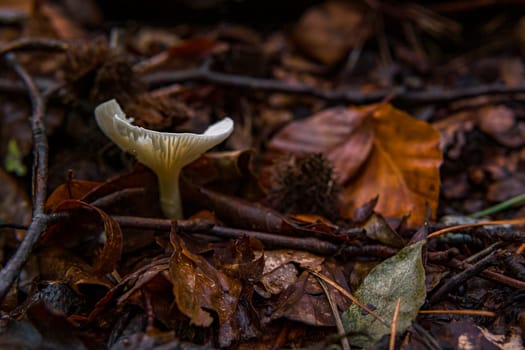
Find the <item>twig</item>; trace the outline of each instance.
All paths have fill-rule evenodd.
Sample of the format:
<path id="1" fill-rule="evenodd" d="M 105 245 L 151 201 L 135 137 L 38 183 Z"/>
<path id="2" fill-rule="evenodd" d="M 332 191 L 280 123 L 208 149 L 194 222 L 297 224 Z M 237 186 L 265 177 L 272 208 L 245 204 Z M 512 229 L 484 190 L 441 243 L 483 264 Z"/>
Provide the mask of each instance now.
<path id="1" fill-rule="evenodd" d="M 374 311 L 369 308 L 368 306 L 363 304 L 354 296 L 337 283 L 333 281 L 326 276 L 320 273 L 310 269 L 305 269 L 310 273 L 315 276 L 321 279 L 337 290 L 343 295 L 353 302 L 360 308 L 368 313 L 379 321 L 384 325 L 389 328 L 392 326 L 387 322 L 378 314 Z"/>
<path id="2" fill-rule="evenodd" d="M 177 226 L 183 231 L 191 234 L 195 233 L 208 234 L 215 237 L 228 238 L 241 238 L 246 236 L 258 239 L 266 245 L 307 251 L 313 253 L 323 255 L 334 255 L 340 253 L 345 255 L 375 257 L 385 258 L 396 254 L 399 250 L 383 245 L 370 245 L 341 247 L 336 244 L 316 238 L 306 237 L 299 239 L 295 237 L 281 235 L 274 233 L 270 233 L 219 226 L 209 221 L 197 220 L 177 220 Z M 161 219 L 137 217 L 125 216 L 112 216 L 112 219 L 116 221 L 122 228 L 142 228 L 168 232 L 171 228 L 172 221 L 168 219 Z"/>
<path id="3" fill-rule="evenodd" d="M 509 87 L 499 84 L 480 85 L 475 87 L 443 90 L 415 91 L 407 91 L 402 87 L 398 87 L 387 90 L 372 92 L 361 92 L 356 88 L 328 90 L 305 84 L 297 83 L 291 83 L 273 79 L 265 79 L 215 72 L 199 69 L 191 69 L 187 70 L 158 72 L 144 75 L 143 80 L 153 86 L 162 86 L 162 88 L 172 88 L 171 85 L 193 81 L 273 92 L 308 95 L 331 101 L 359 104 L 379 102 L 392 95 L 392 101 L 407 104 L 448 103 L 458 100 L 485 95 L 504 96 L 511 96 L 525 93 L 525 85 L 521 86 Z M 47 78 L 35 77 L 34 80 L 45 97 L 51 96 L 63 87 L 64 83 L 51 80 Z M 23 85 L 16 81 L 0 78 L 0 91 L 12 93 L 20 93 L 25 91 Z M 177 85 L 174 90 L 180 89 Z M 155 94 L 156 89 L 151 93 Z"/>
<path id="4" fill-rule="evenodd" d="M 45 215 L 44 210 L 44 206 L 47 193 L 47 178 L 48 146 L 43 118 L 45 111 L 45 103 L 36 85 L 25 69 L 16 60 L 14 54 L 10 53 L 5 56 L 7 62 L 13 68 L 23 81 L 27 88 L 32 106 L 31 126 L 32 130 L 34 164 L 32 196 L 33 200 L 33 216 L 29 227 L 22 241 L 14 254 L 0 272 L 0 299 L 3 299 L 24 265 L 41 233 L 46 227 L 49 216 Z"/>
<path id="5" fill-rule="evenodd" d="M 210 70 L 205 66 L 200 68 L 175 71 L 162 71 L 146 74 L 142 77 L 147 83 L 153 86 L 163 86 L 191 81 L 203 82 L 250 89 L 308 95 L 332 101 L 341 101 L 359 104 L 378 102 L 391 95 L 396 102 L 415 104 L 450 102 L 459 99 L 475 97 L 481 95 L 511 95 L 525 92 L 525 85 L 521 86 L 510 87 L 499 84 L 492 84 L 456 89 L 420 91 L 408 91 L 403 87 L 396 87 L 391 89 L 372 92 L 362 92 L 356 89 L 340 89 L 328 90 L 305 84 L 288 82 L 272 79 L 266 79 L 216 72 Z"/>
<path id="6" fill-rule="evenodd" d="M 424 348 L 431 350 L 442 350 L 442 348 L 435 338 L 423 327 L 416 322 L 415 321 L 412 325 L 412 326 L 418 335 L 419 335 L 420 341 L 423 345 Z"/>
<path id="7" fill-rule="evenodd" d="M 3 6 L 1 7 L 0 8 L 0 24 L 5 25 L 17 25 L 25 20 L 29 17 L 28 13 L 22 10 L 18 10 Z"/>
<path id="8" fill-rule="evenodd" d="M 9 52 L 18 51 L 40 50 L 53 51 L 57 51 L 62 52 L 68 50 L 68 44 L 62 41 L 53 39 L 45 38 L 37 38 L 25 37 L 12 41 L 0 46 L 0 55 L 3 55 Z"/>
<path id="9" fill-rule="evenodd" d="M 8 93 L 15 94 L 27 93 L 27 89 L 24 83 L 18 80 L 13 80 L 4 78 L 0 78 L 0 91 Z M 54 80 L 48 78 L 40 77 L 34 77 L 33 80 L 41 92 L 42 91 L 51 88 L 55 84 Z"/>
<path id="10" fill-rule="evenodd" d="M 496 263 L 499 256 L 498 252 L 493 252 L 479 261 L 475 264 L 471 265 L 467 268 L 461 272 L 452 277 L 441 286 L 430 298 L 430 302 L 433 303 L 437 301 L 443 297 L 447 293 L 454 289 L 471 277 L 476 275 Z"/>
<path id="11" fill-rule="evenodd" d="M 475 316 L 494 317 L 498 316 L 495 312 L 483 310 L 461 309 L 458 310 L 421 310 L 417 313 L 420 314 L 443 315 L 463 315 L 467 316 L 471 315 Z"/>
<path id="12" fill-rule="evenodd" d="M 398 298 L 396 304 L 394 311 L 393 318 L 392 316 L 391 332 L 389 342 L 389 350 L 395 350 L 396 339 L 397 331 L 397 326 L 400 308 L 400 304 L 401 300 L 402 299 Z"/>
<path id="13" fill-rule="evenodd" d="M 221 85 L 260 90 L 310 95 L 328 100 L 346 101 L 356 103 L 367 103 L 380 101 L 392 94 L 400 93 L 400 91 L 393 90 L 363 93 L 357 90 L 330 90 L 320 89 L 314 86 L 298 83 L 293 83 L 272 79 L 255 78 L 253 77 L 215 72 L 210 70 L 205 66 L 200 68 L 175 71 L 161 71 L 147 74 L 142 77 L 147 83 L 153 86 L 162 86 L 170 84 L 191 81 L 198 81 L 217 84 Z"/>
<path id="14" fill-rule="evenodd" d="M 448 227 L 435 231 L 428 235 L 428 239 L 437 237 L 444 234 L 469 228 L 479 227 L 483 226 L 506 225 L 525 225 L 525 216 L 520 218 L 505 220 L 486 221 L 469 224 L 464 224 Z"/>
<path id="15" fill-rule="evenodd" d="M 177 227 L 188 233 L 202 233 L 209 234 L 216 237 L 229 238 L 241 238 L 246 236 L 255 238 L 267 245 L 298 249 L 325 255 L 332 255 L 338 252 L 339 247 L 335 244 L 314 238 L 306 238 L 298 239 L 295 237 L 289 237 L 271 233 L 262 232 L 231 228 L 219 226 L 207 221 L 201 221 L 177 220 Z M 167 219 L 140 218 L 136 217 L 116 216 L 111 216 L 122 227 L 139 227 L 164 231 L 170 231 L 172 221 Z"/>
<path id="16" fill-rule="evenodd" d="M 316 276 L 318 282 L 322 288 L 326 296 L 330 306 L 336 325 L 338 331 L 338 335 L 341 336 L 341 343 L 343 350 L 350 350 L 351 348 L 348 339 L 345 335 L 346 332 L 340 316 L 338 308 L 333 296 L 328 287 L 325 281 L 320 278 Z"/>
<path id="17" fill-rule="evenodd" d="M 28 228 L 28 226 L 14 223 L 0 223 L 0 229 L 8 228 L 10 229 L 27 230 Z"/>

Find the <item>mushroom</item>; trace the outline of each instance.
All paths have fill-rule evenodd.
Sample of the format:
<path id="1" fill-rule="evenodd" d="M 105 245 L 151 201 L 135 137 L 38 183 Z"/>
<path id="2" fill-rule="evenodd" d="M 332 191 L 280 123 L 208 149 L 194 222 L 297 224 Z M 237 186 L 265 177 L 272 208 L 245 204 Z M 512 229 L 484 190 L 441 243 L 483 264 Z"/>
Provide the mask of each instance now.
<path id="1" fill-rule="evenodd" d="M 126 117 L 116 100 L 112 99 L 99 105 L 95 109 L 95 118 L 103 133 L 122 149 L 136 157 L 138 161 L 146 165 L 156 173 L 158 178 L 161 206 L 165 216 L 172 219 L 179 219 L 183 218 L 182 206 L 180 197 L 179 182 L 180 171 L 186 165 L 197 159 L 201 154 L 225 140 L 233 131 L 233 120 L 227 117 L 209 127 L 203 134 L 185 133 L 173 133 L 153 131 L 131 124 L 132 120 Z"/>

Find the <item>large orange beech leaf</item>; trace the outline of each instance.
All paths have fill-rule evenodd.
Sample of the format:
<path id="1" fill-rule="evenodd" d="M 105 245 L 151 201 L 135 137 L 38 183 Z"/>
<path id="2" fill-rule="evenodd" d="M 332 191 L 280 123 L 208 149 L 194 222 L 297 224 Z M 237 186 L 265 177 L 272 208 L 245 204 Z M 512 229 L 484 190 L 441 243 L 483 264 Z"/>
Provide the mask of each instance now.
<path id="1" fill-rule="evenodd" d="M 407 223 L 412 226 L 422 224 L 426 216 L 426 203 L 431 207 L 433 216 L 437 208 L 440 184 L 439 167 L 442 161 L 442 154 L 439 148 L 440 135 L 432 126 L 425 122 L 418 120 L 388 104 L 381 104 L 356 108 L 336 108 L 325 110 L 307 119 L 291 123 L 281 130 L 269 143 L 270 152 L 299 154 L 306 152 L 321 152 L 332 162 L 336 174 L 343 185 L 342 196 L 342 217 L 350 217 L 355 209 L 363 205 L 378 194 L 380 196 L 375 210 L 386 216 L 397 217 L 411 213 Z"/>

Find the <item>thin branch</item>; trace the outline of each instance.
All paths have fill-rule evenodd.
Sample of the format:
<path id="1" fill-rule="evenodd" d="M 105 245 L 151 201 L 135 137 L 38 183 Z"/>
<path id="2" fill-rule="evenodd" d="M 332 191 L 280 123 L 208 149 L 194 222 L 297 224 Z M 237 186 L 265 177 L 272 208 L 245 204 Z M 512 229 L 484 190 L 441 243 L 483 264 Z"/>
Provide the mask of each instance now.
<path id="1" fill-rule="evenodd" d="M 402 87 L 396 87 L 391 89 L 372 92 L 362 92 L 355 88 L 338 88 L 331 90 L 323 89 L 310 85 L 298 83 L 291 83 L 274 79 L 265 79 L 215 72 L 204 69 L 191 69 L 178 71 L 164 71 L 147 74 L 143 76 L 144 81 L 153 86 L 173 89 L 172 85 L 192 81 L 257 90 L 314 96 L 328 101 L 332 101 L 359 104 L 379 102 L 390 96 L 392 97 L 392 101 L 407 104 L 449 103 L 454 101 L 486 95 L 497 96 L 516 96 L 525 93 L 525 85 L 510 87 L 499 84 L 480 85 L 475 87 L 451 89 L 418 91 L 407 91 Z M 50 97 L 64 86 L 64 82 L 57 82 L 47 78 L 35 77 L 35 82 L 45 97 Z M 19 82 L 0 78 L 0 92 L 19 93 L 25 92 L 23 85 Z"/>
<path id="2" fill-rule="evenodd" d="M 492 252 L 492 253 L 482 259 L 475 264 L 471 265 L 467 268 L 461 272 L 455 275 L 445 282 L 440 288 L 435 291 L 429 299 L 431 303 L 435 303 L 443 297 L 448 293 L 456 288 L 470 278 L 478 274 L 497 263 L 497 262 L 501 255 L 496 252 Z"/>
<path id="3" fill-rule="evenodd" d="M 241 238 L 247 236 L 257 239 L 269 246 L 302 250 L 321 255 L 334 255 L 339 253 L 348 256 L 389 257 L 397 253 L 399 250 L 383 245 L 362 245 L 342 246 L 316 238 L 306 237 L 299 239 L 296 237 L 286 236 L 278 234 L 226 227 L 215 225 L 213 222 L 201 220 L 177 220 L 177 227 L 187 233 L 208 234 L 215 237 L 226 238 Z M 126 216 L 112 216 L 112 219 L 116 221 L 122 228 L 139 228 L 156 230 L 161 231 L 169 231 L 171 228 L 172 221 L 168 219 L 162 219 Z"/>
<path id="4" fill-rule="evenodd" d="M 428 235 L 428 239 L 436 237 L 448 233 L 465 229 L 484 226 L 505 225 L 525 225 L 525 217 L 521 217 L 519 218 L 503 220 L 485 221 L 468 224 L 455 225 L 448 227 L 435 231 Z"/>
<path id="5" fill-rule="evenodd" d="M 398 298 L 397 300 L 392 319 L 391 330 L 389 342 L 389 350 L 395 350 L 396 339 L 397 331 L 397 327 L 399 315 L 401 298 Z"/>
<path id="6" fill-rule="evenodd" d="M 329 278 L 321 273 L 315 271 L 310 269 L 305 269 L 310 273 L 315 276 L 321 279 L 340 292 L 341 294 L 349 299 L 364 311 L 368 312 L 372 316 L 379 321 L 384 325 L 389 328 L 392 326 L 378 314 L 374 311 L 370 309 L 367 305 L 362 304 L 358 299 L 337 283 L 333 281 Z"/>
<path id="7" fill-rule="evenodd" d="M 267 79 L 216 72 L 209 70 L 206 65 L 199 68 L 174 71 L 160 71 L 143 75 L 144 81 L 153 86 L 162 86 L 191 81 L 201 82 L 258 90 L 308 95 L 332 101 L 342 101 L 359 104 L 378 102 L 389 96 L 393 96 L 393 101 L 404 103 L 417 104 L 447 102 L 484 95 L 510 95 L 525 93 L 525 85 L 510 87 L 499 84 L 480 85 L 466 88 L 419 91 L 408 91 L 403 87 L 396 87 L 391 89 L 372 92 L 362 92 L 356 89 L 337 89 L 329 90 L 302 83 L 293 83 L 272 79 Z"/>
<path id="8" fill-rule="evenodd" d="M 29 227 L 22 241 L 14 254 L 0 272 L 0 300 L 5 296 L 27 260 L 31 252 L 34 245 L 43 231 L 46 227 L 49 218 L 44 212 L 44 206 L 47 193 L 47 180 L 48 146 L 43 118 L 45 111 L 45 103 L 36 85 L 25 69 L 18 63 L 14 55 L 11 53 L 4 56 L 8 63 L 22 79 L 27 88 L 32 106 L 31 126 L 32 127 L 34 164 L 32 197 L 33 199 L 33 216 Z"/>
<path id="9" fill-rule="evenodd" d="M 328 100 L 345 101 L 356 103 L 368 103 L 380 101 L 389 95 L 401 93 L 399 91 L 393 90 L 364 93 L 354 89 L 338 90 L 332 90 L 320 89 L 314 86 L 298 83 L 291 83 L 274 79 L 255 78 L 247 76 L 230 74 L 211 71 L 205 66 L 200 68 L 175 71 L 161 71 L 147 74 L 142 77 L 147 83 L 153 86 L 159 86 L 190 81 L 197 81 L 216 84 L 220 85 L 259 90 L 309 95 Z"/>
<path id="10" fill-rule="evenodd" d="M 45 38 L 37 38 L 25 37 L 23 38 L 17 39 L 0 46 L 0 55 L 15 51 L 24 51 L 41 50 L 58 52 L 62 52 L 68 49 L 68 44 L 62 41 L 53 39 Z"/>
<path id="11" fill-rule="evenodd" d="M 348 339 L 345 335 L 346 332 L 341 318 L 339 312 L 338 308 L 333 296 L 328 287 L 325 281 L 320 278 L 316 276 L 318 282 L 322 288 L 326 296 L 332 312 L 338 332 L 338 335 L 341 336 L 341 343 L 343 350 L 351 350 L 350 344 Z"/>
<path id="12" fill-rule="evenodd" d="M 468 309 L 463 309 L 455 310 L 445 309 L 441 310 L 434 309 L 430 310 L 422 310 L 418 311 L 418 314 L 442 315 L 468 315 L 488 317 L 497 317 L 498 315 L 496 312 L 484 310 Z"/>

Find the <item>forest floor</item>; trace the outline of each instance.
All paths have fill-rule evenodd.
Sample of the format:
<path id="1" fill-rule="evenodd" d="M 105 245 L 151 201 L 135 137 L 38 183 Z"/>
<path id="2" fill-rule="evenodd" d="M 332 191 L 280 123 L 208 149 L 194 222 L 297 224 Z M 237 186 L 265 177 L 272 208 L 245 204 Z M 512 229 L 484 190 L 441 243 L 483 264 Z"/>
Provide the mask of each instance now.
<path id="1" fill-rule="evenodd" d="M 456 349 L 522 349 L 525 332 L 525 128 L 525 2 L 467 1 L 398 2 L 381 0 L 264 2 L 219 0 L 185 1 L 23 1 L 0 1 L 0 348 L 33 349 L 278 349 L 283 348 Z M 116 120 L 115 110 L 106 114 L 99 105 L 114 99 L 130 119 Z M 206 150 L 194 151 L 188 139 L 215 138 Z M 163 199 L 180 196 L 183 215 L 175 214 Z M 180 173 L 171 163 L 184 152 L 192 154 Z M 207 127 L 227 117 L 233 121 L 233 131 Z"/>

